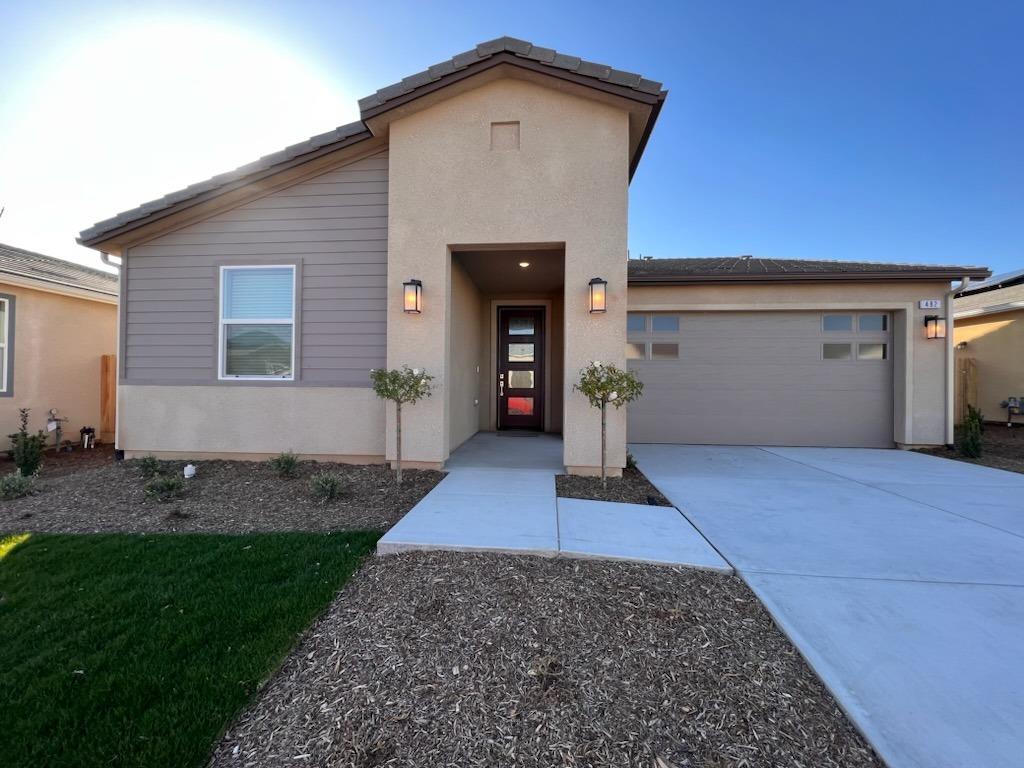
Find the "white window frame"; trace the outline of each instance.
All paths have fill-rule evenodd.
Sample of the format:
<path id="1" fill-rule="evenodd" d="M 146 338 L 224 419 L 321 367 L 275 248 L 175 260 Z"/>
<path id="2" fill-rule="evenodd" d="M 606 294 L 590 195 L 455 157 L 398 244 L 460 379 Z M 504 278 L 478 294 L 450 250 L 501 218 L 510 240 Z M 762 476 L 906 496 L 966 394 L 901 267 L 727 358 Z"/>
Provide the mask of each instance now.
<path id="1" fill-rule="evenodd" d="M 9 331 L 11 316 L 11 303 L 9 299 L 5 298 L 0 298 L 0 303 L 4 307 L 2 328 L 0 328 L 0 394 L 8 394 L 9 351 L 10 347 L 9 340 Z"/>
<path id="2" fill-rule="evenodd" d="M 296 341 L 297 268 L 295 264 L 249 264 L 245 265 L 220 265 L 219 270 L 218 333 L 218 379 L 222 381 L 247 381 L 286 382 L 295 381 Z M 245 269 L 290 269 L 292 277 L 292 314 L 290 319 L 272 318 L 267 319 L 249 318 L 242 320 L 224 319 L 225 275 L 227 271 Z M 291 341 L 291 357 L 290 374 L 286 376 L 256 375 L 230 375 L 225 373 L 226 365 L 226 339 L 225 326 L 230 325 L 288 325 L 292 326 Z"/>

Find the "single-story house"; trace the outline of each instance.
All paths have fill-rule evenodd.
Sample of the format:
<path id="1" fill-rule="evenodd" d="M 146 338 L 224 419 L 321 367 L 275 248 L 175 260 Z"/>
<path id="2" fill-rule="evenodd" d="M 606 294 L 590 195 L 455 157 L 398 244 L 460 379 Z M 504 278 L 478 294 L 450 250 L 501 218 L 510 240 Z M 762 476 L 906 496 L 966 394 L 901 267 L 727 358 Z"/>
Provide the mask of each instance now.
<path id="1" fill-rule="evenodd" d="M 992 277 L 976 284 L 971 284 L 956 294 L 954 301 L 954 340 L 959 357 L 973 361 L 970 403 L 981 409 L 985 420 L 1004 422 L 1009 418 L 1019 423 L 1024 422 L 1019 411 L 1008 413 L 1003 403 L 1014 397 L 1024 408 L 1024 268 Z"/>
<path id="2" fill-rule="evenodd" d="M 49 411 L 56 408 L 65 439 L 78 440 L 81 427 L 93 427 L 97 437 L 109 441 L 114 439 L 114 380 L 112 368 L 108 377 L 110 390 L 107 394 L 107 423 L 104 435 L 102 381 L 105 355 L 112 366 L 117 344 L 118 279 L 116 275 L 0 243 L 0 429 L 5 436 L 18 430 L 20 408 L 31 408 L 29 428 L 33 430 L 46 428 Z"/>
<path id="3" fill-rule="evenodd" d="M 360 100 L 361 119 L 94 225 L 80 234 L 79 242 L 122 259 L 118 445 L 129 455 L 263 457 L 289 448 L 308 456 L 373 462 L 395 457 L 393 412 L 374 397 L 369 369 L 410 365 L 435 375 L 433 397 L 410 408 L 403 422 L 403 456 L 419 467 L 441 467 L 454 449 L 479 430 L 528 429 L 562 433 L 565 468 L 572 473 L 593 473 L 600 464 L 599 419 L 573 385 L 582 368 L 595 359 L 635 368 L 647 386 L 641 401 L 609 418 L 609 466 L 623 467 L 628 441 L 873 446 L 936 444 L 950 440 L 947 401 L 952 354 L 947 340 L 926 339 L 925 315 L 948 316 L 951 280 L 988 276 L 985 268 L 739 259 L 627 259 L 628 188 L 667 95 L 658 82 L 504 36 L 430 67 Z"/>

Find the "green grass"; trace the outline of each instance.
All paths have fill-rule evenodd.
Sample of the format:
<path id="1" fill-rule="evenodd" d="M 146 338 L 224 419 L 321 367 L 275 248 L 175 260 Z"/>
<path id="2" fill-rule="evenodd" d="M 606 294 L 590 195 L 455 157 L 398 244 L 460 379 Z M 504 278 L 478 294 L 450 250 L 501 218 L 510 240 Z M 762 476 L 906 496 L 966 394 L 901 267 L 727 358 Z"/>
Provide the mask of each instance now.
<path id="1" fill-rule="evenodd" d="M 25 766 L 161 766 L 203 766 L 218 736 L 261 684 L 282 661 L 300 633 L 323 610 L 377 540 L 374 533 L 233 535 L 33 535 L 18 543 L 0 539 L 0 762 L 6 768 Z"/>

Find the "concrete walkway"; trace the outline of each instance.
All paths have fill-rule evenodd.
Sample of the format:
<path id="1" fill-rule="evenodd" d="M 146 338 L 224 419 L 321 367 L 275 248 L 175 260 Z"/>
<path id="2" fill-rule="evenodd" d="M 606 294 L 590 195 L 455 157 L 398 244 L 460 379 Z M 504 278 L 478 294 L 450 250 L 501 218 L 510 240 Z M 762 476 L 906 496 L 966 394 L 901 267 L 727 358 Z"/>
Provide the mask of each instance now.
<path id="1" fill-rule="evenodd" d="M 377 553 L 383 555 L 413 550 L 481 551 L 556 556 L 614 559 L 696 567 L 731 573 L 731 569 L 676 508 L 556 498 L 554 471 L 520 469 L 456 468 L 378 541 Z"/>
<path id="2" fill-rule="evenodd" d="M 718 549 L 748 583 L 891 768 L 1009 768 L 1024 765 L 1024 664 L 1020 661 L 1024 627 L 1024 475 L 895 450 L 634 445 L 629 448 L 648 477 Z"/>

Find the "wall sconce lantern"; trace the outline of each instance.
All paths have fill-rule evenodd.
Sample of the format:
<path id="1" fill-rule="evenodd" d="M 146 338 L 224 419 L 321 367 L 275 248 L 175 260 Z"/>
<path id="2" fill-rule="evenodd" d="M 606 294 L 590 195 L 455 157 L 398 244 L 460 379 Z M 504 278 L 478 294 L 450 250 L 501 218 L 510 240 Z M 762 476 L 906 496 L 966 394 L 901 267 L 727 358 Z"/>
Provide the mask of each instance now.
<path id="1" fill-rule="evenodd" d="M 607 281 L 598 277 L 591 279 L 589 283 L 590 293 L 590 314 L 606 312 L 606 295 Z"/>
<path id="2" fill-rule="evenodd" d="M 927 315 L 924 319 L 927 339 L 941 339 L 946 337 L 946 319 L 935 315 Z"/>
<path id="3" fill-rule="evenodd" d="M 416 314 L 421 314 L 421 302 L 422 282 L 417 279 L 410 279 L 403 284 L 404 290 L 404 298 L 403 307 L 405 313 Z"/>

